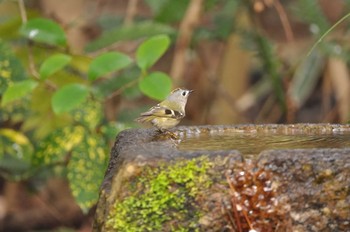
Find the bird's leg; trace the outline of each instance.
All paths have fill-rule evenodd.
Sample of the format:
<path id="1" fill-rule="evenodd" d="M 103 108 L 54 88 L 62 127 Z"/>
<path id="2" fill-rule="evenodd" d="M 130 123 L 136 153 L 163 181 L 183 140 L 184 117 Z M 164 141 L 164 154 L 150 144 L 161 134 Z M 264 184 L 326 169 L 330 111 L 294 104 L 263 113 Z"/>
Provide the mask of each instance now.
<path id="1" fill-rule="evenodd" d="M 174 133 L 170 131 L 166 130 L 165 129 L 165 134 L 169 135 L 172 139 L 177 140 L 180 138 Z"/>
<path id="2" fill-rule="evenodd" d="M 179 138 L 176 134 L 170 131 L 164 129 L 158 128 L 157 128 L 158 130 L 156 131 L 160 134 L 163 134 L 167 136 L 168 136 L 173 139 L 178 140 Z"/>
<path id="3" fill-rule="evenodd" d="M 179 136 L 178 136 L 174 133 L 169 131 L 171 138 L 175 140 L 179 140 Z"/>

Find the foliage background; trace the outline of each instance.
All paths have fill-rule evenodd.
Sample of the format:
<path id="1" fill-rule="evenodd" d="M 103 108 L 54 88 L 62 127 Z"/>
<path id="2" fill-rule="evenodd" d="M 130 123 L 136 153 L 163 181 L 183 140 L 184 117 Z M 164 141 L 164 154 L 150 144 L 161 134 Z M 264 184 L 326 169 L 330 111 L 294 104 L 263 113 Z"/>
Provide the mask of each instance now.
<path id="1" fill-rule="evenodd" d="M 250 0 L 183 0 L 179 1 L 163 0 L 96 1 L 88 0 L 44 0 L 38 1 L 2 0 L 0 7 L 0 230 L 5 231 L 11 230 L 48 229 L 89 231 L 93 208 L 108 159 L 109 150 L 118 132 L 126 128 L 139 126 L 132 121 L 139 114 L 166 96 L 173 87 L 184 87 L 195 90 L 188 103 L 184 125 L 250 123 L 282 123 L 315 122 L 348 123 L 350 118 L 349 37 L 349 21 L 347 17 L 350 4 L 349 0 Z"/>

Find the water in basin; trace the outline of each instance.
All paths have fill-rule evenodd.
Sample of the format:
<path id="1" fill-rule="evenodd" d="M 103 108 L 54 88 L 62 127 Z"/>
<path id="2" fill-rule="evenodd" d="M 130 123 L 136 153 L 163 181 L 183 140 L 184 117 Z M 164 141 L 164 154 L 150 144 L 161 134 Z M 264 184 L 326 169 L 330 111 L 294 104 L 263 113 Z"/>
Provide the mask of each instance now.
<path id="1" fill-rule="evenodd" d="M 300 149 L 323 148 L 350 148 L 350 132 L 334 134 L 300 134 L 288 135 L 284 134 L 248 133 L 234 133 L 215 135 L 202 134 L 197 136 L 185 136 L 177 148 L 180 150 L 190 151 L 211 150 L 237 150 L 246 155 L 252 155 L 259 154 L 262 150 L 279 149 Z"/>

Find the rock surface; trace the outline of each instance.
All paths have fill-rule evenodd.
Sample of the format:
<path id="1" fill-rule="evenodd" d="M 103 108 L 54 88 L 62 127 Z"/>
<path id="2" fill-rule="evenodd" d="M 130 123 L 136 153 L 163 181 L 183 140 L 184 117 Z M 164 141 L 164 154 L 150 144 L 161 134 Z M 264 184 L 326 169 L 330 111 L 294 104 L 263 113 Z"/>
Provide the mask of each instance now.
<path id="1" fill-rule="evenodd" d="M 299 124 L 297 125 L 258 125 L 191 127 L 182 127 L 174 129 L 175 136 L 170 134 L 161 135 L 151 129 L 133 129 L 124 131 L 119 134 L 111 152 L 110 163 L 102 186 L 95 216 L 94 231 L 132 231 L 136 228 L 140 231 L 152 230 L 165 231 L 176 230 L 191 231 L 246 231 L 253 228 L 257 231 L 347 231 L 350 227 L 350 148 L 336 149 L 302 149 L 268 150 L 261 152 L 257 157 L 245 157 L 237 150 L 187 152 L 178 150 L 178 144 L 186 137 L 206 133 L 212 136 L 230 131 L 249 133 L 317 133 L 350 132 L 350 125 L 314 124 Z"/>

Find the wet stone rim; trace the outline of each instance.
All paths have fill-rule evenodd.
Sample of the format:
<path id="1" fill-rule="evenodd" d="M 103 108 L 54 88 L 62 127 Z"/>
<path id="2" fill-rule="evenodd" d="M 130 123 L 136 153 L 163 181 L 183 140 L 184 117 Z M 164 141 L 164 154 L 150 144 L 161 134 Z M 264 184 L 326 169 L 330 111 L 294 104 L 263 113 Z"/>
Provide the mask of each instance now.
<path id="1" fill-rule="evenodd" d="M 289 135 L 296 134 L 326 134 L 341 133 L 350 132 L 350 124 L 321 124 L 303 123 L 298 124 L 251 124 L 229 125 L 200 126 L 181 126 L 174 129 L 172 131 L 180 136 L 189 136 L 193 135 L 206 134 L 219 135 L 225 133 L 250 133 L 285 134 Z"/>

